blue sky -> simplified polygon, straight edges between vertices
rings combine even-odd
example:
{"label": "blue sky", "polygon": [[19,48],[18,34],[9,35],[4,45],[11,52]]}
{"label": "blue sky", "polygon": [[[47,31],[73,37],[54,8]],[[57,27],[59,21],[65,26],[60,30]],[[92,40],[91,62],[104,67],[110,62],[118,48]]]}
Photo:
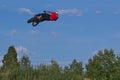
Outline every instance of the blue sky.
{"label": "blue sky", "polygon": [[[102,50],[106,48],[109,49],[111,48],[114,49],[115,53],[118,54],[120,53],[120,0],[27,0],[23,1],[17,0],[0,0],[0,53],[0,61],[1,61],[3,57],[7,52],[9,46],[14,45],[16,49],[18,54],[18,58],[20,58],[23,54],[27,54],[29,56],[32,63],[33,64],[45,63],[49,63],[51,59],[55,59],[60,65],[67,65],[71,63],[73,59],[77,59],[78,61],[82,61],[83,63],[87,63],[88,59],[90,59],[93,55],[97,53],[98,50]],[[55,22],[50,22],[48,21],[40,23],[37,27],[32,27],[31,24],[27,24],[26,20],[30,18],[35,14],[40,13],[44,10],[59,11],[59,19]]]}

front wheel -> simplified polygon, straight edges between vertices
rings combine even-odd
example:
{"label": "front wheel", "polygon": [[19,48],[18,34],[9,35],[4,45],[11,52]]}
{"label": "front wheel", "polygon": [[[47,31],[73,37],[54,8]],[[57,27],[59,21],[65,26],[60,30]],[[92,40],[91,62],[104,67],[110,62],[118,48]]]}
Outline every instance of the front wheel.
{"label": "front wheel", "polygon": [[34,18],[30,18],[27,22],[28,23],[34,22]]}

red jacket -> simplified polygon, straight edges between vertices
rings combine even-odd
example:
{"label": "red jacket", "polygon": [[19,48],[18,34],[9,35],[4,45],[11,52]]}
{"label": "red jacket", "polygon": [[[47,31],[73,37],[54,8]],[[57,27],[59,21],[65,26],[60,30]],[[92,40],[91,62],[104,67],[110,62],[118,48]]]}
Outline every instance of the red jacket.
{"label": "red jacket", "polygon": [[54,12],[51,12],[50,15],[50,20],[52,21],[56,21],[58,18],[58,13]]}

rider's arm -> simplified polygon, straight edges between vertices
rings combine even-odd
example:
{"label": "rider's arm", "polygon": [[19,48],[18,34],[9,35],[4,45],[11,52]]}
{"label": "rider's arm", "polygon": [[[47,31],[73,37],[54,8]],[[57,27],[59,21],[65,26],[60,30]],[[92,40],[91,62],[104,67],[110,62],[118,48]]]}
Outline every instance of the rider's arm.
{"label": "rider's arm", "polygon": [[50,14],[52,12],[50,11],[45,10],[44,13]]}
{"label": "rider's arm", "polygon": [[34,16],[40,16],[42,14],[37,14]]}

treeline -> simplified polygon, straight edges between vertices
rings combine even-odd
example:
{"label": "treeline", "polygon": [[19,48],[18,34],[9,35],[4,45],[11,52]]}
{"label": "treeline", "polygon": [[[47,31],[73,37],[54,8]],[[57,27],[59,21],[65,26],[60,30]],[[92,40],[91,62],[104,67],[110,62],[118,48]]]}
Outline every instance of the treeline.
{"label": "treeline", "polygon": [[62,67],[58,64],[56,60],[51,60],[51,64],[47,65],[42,63],[43,64],[38,64],[37,66],[31,65],[31,63],[28,56],[26,55],[22,56],[22,58],[18,61],[17,57],[17,53],[14,47],[15,46],[10,46],[8,49],[7,53],[4,56],[2,61],[3,65],[0,68],[0,80],[120,80],[120,57],[116,55],[115,54],[113,50],[111,48],[110,50],[106,49],[98,51],[99,52],[92,57],[94,58],[89,59],[87,64],[86,64],[84,68],[83,67],[83,61],[79,62],[75,59],[70,63],[72,64]]}

